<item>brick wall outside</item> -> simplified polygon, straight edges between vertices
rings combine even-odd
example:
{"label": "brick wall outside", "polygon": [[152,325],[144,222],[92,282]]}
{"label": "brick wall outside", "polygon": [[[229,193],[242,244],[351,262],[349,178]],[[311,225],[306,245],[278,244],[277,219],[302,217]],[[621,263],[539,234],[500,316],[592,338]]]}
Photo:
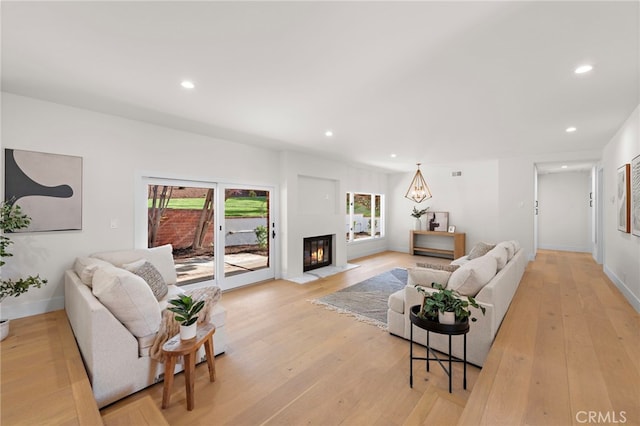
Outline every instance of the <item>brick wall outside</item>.
{"label": "brick wall outside", "polygon": [[[178,249],[187,248],[192,246],[196,227],[200,218],[201,210],[177,209],[166,209],[160,223],[156,244],[158,246],[171,243],[174,249]],[[203,247],[209,247],[213,242],[213,222],[208,227]]]}

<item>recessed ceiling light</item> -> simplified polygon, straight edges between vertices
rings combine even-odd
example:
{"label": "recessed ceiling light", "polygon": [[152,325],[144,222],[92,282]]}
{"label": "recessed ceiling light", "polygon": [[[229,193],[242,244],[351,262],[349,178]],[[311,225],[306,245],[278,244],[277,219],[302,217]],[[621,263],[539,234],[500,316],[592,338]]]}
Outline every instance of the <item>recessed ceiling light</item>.
{"label": "recessed ceiling light", "polygon": [[562,165],[561,167],[562,169],[566,169],[569,167],[566,165]]}
{"label": "recessed ceiling light", "polygon": [[186,80],[181,82],[181,86],[186,89],[193,89],[195,88],[195,84],[193,82]]}
{"label": "recessed ceiling light", "polygon": [[333,135],[333,131],[329,130],[328,129],[325,133],[325,136],[328,137],[332,137]]}
{"label": "recessed ceiling light", "polygon": [[396,158],[398,156],[394,153],[393,153],[389,156],[392,158]]}
{"label": "recessed ceiling light", "polygon": [[588,64],[584,64],[577,67],[574,71],[575,74],[582,74],[590,72],[593,68],[593,66]]}
{"label": "recessed ceiling light", "polygon": [[575,132],[578,129],[575,127],[568,127],[567,129],[566,127],[566,132],[569,133]]}

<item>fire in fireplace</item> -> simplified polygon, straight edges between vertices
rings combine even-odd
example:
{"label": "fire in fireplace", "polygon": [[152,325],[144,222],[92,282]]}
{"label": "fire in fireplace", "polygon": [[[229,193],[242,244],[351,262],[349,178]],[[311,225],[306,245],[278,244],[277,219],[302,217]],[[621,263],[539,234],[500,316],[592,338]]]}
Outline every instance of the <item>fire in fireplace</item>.
{"label": "fire in fireplace", "polygon": [[303,257],[304,261],[303,268],[304,272],[322,267],[332,265],[332,235],[326,235],[324,236],[320,236],[304,238],[303,251]]}

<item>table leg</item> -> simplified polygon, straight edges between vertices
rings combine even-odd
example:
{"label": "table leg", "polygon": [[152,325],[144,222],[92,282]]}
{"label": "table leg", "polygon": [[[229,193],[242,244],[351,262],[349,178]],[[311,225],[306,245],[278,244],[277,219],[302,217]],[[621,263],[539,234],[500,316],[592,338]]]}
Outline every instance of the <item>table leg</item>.
{"label": "table leg", "polygon": [[215,364],[214,353],[213,340],[211,336],[205,343],[205,349],[210,378],[210,382],[214,382],[216,377]]}
{"label": "table leg", "polygon": [[413,385],[413,377],[412,373],[413,369],[412,367],[413,363],[413,324],[411,324],[410,327],[410,386],[412,389]]}
{"label": "table leg", "polygon": [[187,407],[188,412],[194,409],[194,381],[195,359],[195,353],[190,353],[185,355],[184,354],[185,366],[185,383],[186,389]]}
{"label": "table leg", "polygon": [[467,356],[467,341],[466,334],[464,334],[464,346],[463,353],[464,355],[463,364],[464,378],[463,383],[465,391],[467,388],[467,363],[466,358],[467,360],[466,354]]}
{"label": "table leg", "polygon": [[428,330],[427,331],[427,340],[426,359],[427,357],[426,364],[426,371],[429,372],[430,370],[429,356],[430,340],[430,334]]}
{"label": "table leg", "polygon": [[450,335],[448,336],[449,340],[449,375],[449,393],[452,393],[452,372],[453,374],[452,367],[452,356],[451,352],[452,350],[451,346],[452,342],[452,336]]}
{"label": "table leg", "polygon": [[174,357],[169,355],[165,355],[165,362],[164,383],[163,392],[162,407],[163,409],[168,407],[170,402],[170,394],[173,383],[175,363],[176,361]]}

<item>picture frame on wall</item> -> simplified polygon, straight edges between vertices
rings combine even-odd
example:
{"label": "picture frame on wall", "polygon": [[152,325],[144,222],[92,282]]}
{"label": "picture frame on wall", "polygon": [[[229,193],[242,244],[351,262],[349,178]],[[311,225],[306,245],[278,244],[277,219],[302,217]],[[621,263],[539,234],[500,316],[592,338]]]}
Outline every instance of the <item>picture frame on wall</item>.
{"label": "picture frame on wall", "polygon": [[20,206],[23,213],[31,218],[31,224],[26,228],[15,232],[65,231],[82,229],[82,157],[64,155],[12,149],[4,149],[5,156],[4,167],[4,201],[12,205],[16,204]]}
{"label": "picture frame on wall", "polygon": [[448,212],[426,212],[427,220],[427,229],[430,231],[447,232],[448,228]]}
{"label": "picture frame on wall", "polygon": [[631,220],[630,219],[630,164],[626,164],[618,168],[616,182],[617,214],[618,231],[629,233]]}
{"label": "picture frame on wall", "polygon": [[640,236],[640,155],[639,155],[632,159],[630,174],[631,172],[631,206],[630,210],[632,234],[636,236]]}

